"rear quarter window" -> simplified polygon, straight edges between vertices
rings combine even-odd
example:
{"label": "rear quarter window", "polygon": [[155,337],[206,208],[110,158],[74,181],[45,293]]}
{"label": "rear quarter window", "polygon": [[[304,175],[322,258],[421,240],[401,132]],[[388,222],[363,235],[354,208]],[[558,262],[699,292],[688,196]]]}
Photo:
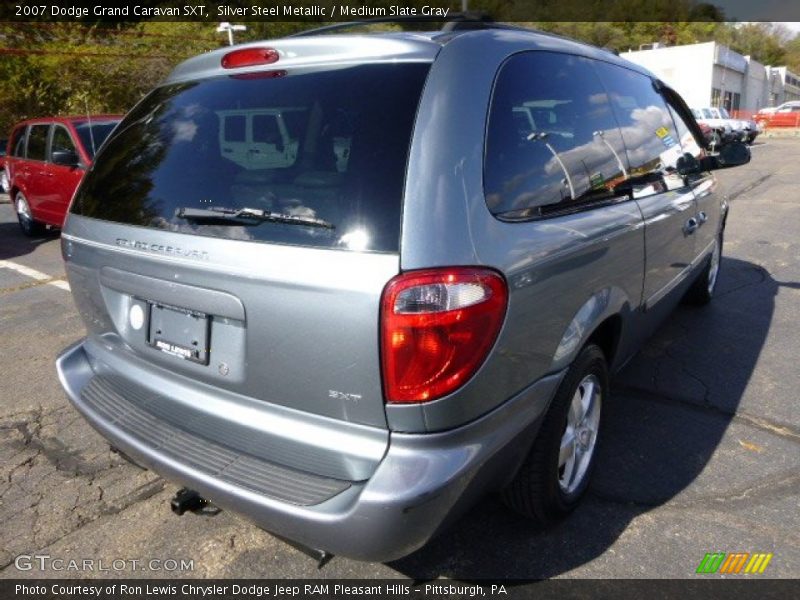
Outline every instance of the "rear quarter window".
{"label": "rear quarter window", "polygon": [[523,219],[572,210],[599,202],[614,201],[613,189],[624,177],[626,170],[624,150],[608,96],[590,61],[582,57],[558,53],[533,51],[514,55],[503,64],[497,76],[489,114],[484,167],[484,183],[487,205],[496,216],[508,219]]}

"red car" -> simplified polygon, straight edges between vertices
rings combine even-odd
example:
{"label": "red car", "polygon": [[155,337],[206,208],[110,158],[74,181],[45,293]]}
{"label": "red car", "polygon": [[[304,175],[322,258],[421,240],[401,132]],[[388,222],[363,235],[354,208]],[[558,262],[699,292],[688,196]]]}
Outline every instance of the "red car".
{"label": "red car", "polygon": [[14,204],[21,229],[25,235],[34,236],[43,233],[46,224],[60,228],[63,224],[70,201],[87,168],[91,163],[97,150],[122,118],[118,115],[101,115],[97,116],[37,118],[21,122],[14,127],[7,146],[6,165],[8,176],[9,194]]}
{"label": "red car", "polygon": [[786,127],[800,127],[800,103],[795,102],[786,103],[778,107],[774,112],[768,113],[760,113],[755,116],[756,122],[763,128]]}

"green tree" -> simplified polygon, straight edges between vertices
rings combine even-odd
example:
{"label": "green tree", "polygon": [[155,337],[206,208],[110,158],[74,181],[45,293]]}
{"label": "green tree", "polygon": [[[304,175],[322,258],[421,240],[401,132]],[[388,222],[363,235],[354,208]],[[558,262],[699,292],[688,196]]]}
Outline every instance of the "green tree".
{"label": "green tree", "polygon": [[786,58],[786,45],[791,37],[788,29],[784,26],[779,24],[760,22],[761,23],[731,24],[721,31],[717,41],[730,47],[741,54],[752,56],[755,60],[768,65],[782,65]]}
{"label": "green tree", "polygon": [[787,66],[795,73],[800,73],[800,35],[796,35],[795,37],[786,43],[785,48],[786,51],[785,58]]}
{"label": "green tree", "polygon": [[35,23],[0,23],[0,77],[4,84],[0,88],[0,131],[7,131],[16,121],[26,118],[58,114],[78,114],[108,112],[118,113],[125,112],[148,91],[160,82],[178,62],[193,55],[219,47],[223,42],[211,25],[184,22],[172,23],[84,23],[39,22]]}

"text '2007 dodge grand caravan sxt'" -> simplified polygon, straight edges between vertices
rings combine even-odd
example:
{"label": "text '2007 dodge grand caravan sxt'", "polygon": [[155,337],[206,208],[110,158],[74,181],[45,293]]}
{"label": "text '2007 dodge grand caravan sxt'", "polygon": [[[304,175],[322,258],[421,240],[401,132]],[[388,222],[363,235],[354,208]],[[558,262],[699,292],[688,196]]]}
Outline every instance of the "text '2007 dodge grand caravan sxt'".
{"label": "text '2007 dodge grand caravan sxt'", "polygon": [[680,297],[710,301],[717,277],[727,208],[709,171],[749,161],[747,147],[733,143],[711,157],[700,147],[702,136],[683,100],[651,74],[605,51],[546,34],[487,24],[483,29],[416,34],[309,35],[219,50],[186,61],[127,115],[106,143],[76,194],[61,240],[69,281],[89,335],[58,358],[60,379],[74,405],[111,444],[139,463],[282,536],[309,547],[362,559],[389,560],[414,552],[483,493],[501,490],[512,509],[546,524],[572,510],[589,483],[610,373],[624,363]]}

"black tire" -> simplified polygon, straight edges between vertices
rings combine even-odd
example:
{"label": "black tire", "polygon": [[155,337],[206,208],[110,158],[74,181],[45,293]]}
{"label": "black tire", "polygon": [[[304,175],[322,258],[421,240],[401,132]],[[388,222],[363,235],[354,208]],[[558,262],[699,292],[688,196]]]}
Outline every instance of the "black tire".
{"label": "black tire", "polygon": [[[28,237],[37,237],[41,236],[45,233],[46,229],[44,225],[34,220],[30,213],[30,209],[26,199],[22,192],[17,192],[14,199],[14,206],[17,216],[20,228],[23,234]],[[25,209],[20,210],[21,203],[24,203]]]}
{"label": "black tire", "polygon": [[[608,398],[609,386],[608,368],[604,354],[597,345],[588,345],[579,354],[568,370],[554,397],[528,456],[515,477],[503,493],[504,502],[513,510],[543,527],[549,526],[565,517],[577,506],[589,483],[597,454],[597,437],[601,429],[602,402]],[[564,489],[564,469],[559,465],[562,442],[567,436],[568,417],[572,403],[582,384],[588,380],[597,383],[599,396],[596,400],[597,420],[591,452],[573,489]]]}
{"label": "black tire", "polygon": [[[723,244],[723,234],[721,231],[717,238],[715,248],[707,260],[703,270],[686,293],[684,297],[684,302],[697,306],[704,306],[710,303],[713,298],[717,283],[722,256]],[[717,252],[716,258],[713,252]]]}

